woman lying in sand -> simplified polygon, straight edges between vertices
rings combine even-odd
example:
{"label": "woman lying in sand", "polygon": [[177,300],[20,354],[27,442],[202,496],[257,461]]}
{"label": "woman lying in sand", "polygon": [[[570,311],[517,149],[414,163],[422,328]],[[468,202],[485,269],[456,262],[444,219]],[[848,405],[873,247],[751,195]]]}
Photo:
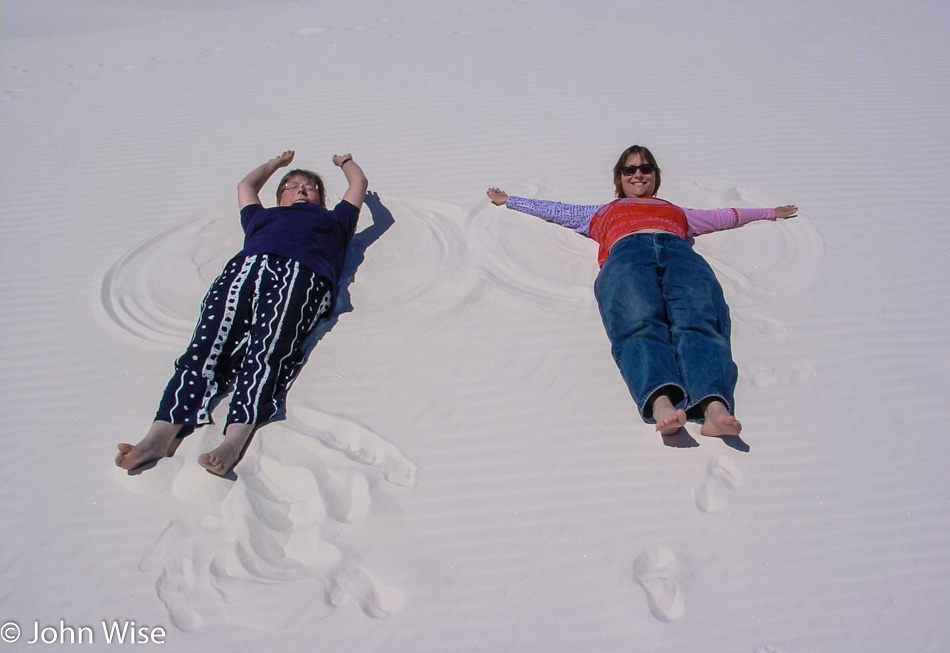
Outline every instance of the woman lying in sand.
{"label": "woman lying in sand", "polygon": [[303,342],[332,304],[348,243],[352,239],[369,182],[350,154],[331,158],[344,174],[349,185],[342,199],[333,210],[326,209],[324,181],[315,173],[299,169],[288,172],[277,187],[278,207],[264,209],[258,194],[273,173],[291,163],[296,153],[287,150],[249,173],[237,186],[241,220],[245,235],[244,248],[231,260],[209,290],[203,302],[200,319],[187,350],[175,363],[175,371],[166,388],[154,421],[145,438],[135,445],[119,443],[115,463],[128,471],[166,456],[180,430],[211,423],[212,401],[234,384],[223,443],[198,458],[199,464],[215,474],[224,475],[236,464],[255,429],[275,416],[282,409],[287,392],[304,362]]}
{"label": "woman lying in sand", "polygon": [[700,422],[703,436],[739,435],[742,426],[733,414],[737,368],[731,356],[729,314],[720,285],[708,263],[691,249],[692,236],[736,227],[754,220],[792,217],[798,209],[792,205],[768,209],[724,209],[708,211],[681,208],[655,196],[660,186],[660,170],[650,150],[636,144],[623,152],[613,169],[616,200],[604,205],[579,206],[513,197],[494,187],[487,192],[491,201],[574,229],[598,241],[600,272],[593,287],[614,358],[645,422],[654,424],[662,435],[675,435],[687,421]]}

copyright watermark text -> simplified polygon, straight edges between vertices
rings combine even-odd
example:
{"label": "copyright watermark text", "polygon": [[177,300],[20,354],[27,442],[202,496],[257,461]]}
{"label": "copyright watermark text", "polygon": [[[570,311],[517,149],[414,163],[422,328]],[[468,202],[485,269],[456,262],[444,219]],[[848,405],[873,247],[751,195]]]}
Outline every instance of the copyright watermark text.
{"label": "copyright watermark text", "polygon": [[0,626],[0,641],[10,644],[17,642],[29,644],[92,644],[98,642],[109,644],[165,644],[166,632],[164,626],[147,626],[139,625],[134,621],[102,620],[97,626],[87,625],[72,626],[61,620],[58,624],[46,625],[37,620],[23,628],[16,621],[7,621]]}

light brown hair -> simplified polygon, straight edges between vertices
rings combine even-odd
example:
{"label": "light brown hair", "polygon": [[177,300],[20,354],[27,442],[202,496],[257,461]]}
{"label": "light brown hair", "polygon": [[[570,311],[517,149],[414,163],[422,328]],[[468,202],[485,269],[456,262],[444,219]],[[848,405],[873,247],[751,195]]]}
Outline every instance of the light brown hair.
{"label": "light brown hair", "polygon": [[296,169],[290,171],[284,175],[279,184],[277,190],[277,200],[279,205],[281,195],[285,189],[286,185],[292,178],[297,177],[304,178],[313,183],[317,186],[319,196],[320,204],[326,207],[326,192],[324,183],[322,179],[318,174],[308,170],[302,169]]}

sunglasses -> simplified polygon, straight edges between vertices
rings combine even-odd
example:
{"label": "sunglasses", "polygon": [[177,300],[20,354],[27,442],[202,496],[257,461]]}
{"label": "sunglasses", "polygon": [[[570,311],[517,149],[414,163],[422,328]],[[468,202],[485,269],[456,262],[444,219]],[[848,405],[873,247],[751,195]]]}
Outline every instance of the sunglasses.
{"label": "sunglasses", "polygon": [[643,164],[639,165],[632,165],[623,167],[620,171],[623,176],[634,176],[638,170],[644,175],[648,175],[654,173],[656,169],[654,165],[650,164]]}

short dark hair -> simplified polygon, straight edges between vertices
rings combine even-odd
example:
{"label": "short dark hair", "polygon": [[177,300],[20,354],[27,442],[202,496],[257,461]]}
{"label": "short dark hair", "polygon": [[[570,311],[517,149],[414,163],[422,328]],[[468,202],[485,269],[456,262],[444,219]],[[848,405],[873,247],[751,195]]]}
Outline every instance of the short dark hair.
{"label": "short dark hair", "polygon": [[287,182],[294,177],[302,177],[307,179],[317,186],[321,206],[326,206],[326,196],[325,185],[322,179],[317,173],[303,169],[296,169],[290,171],[284,175],[279,184],[277,190],[277,200],[279,205],[281,195],[285,189]]}
{"label": "short dark hair", "polygon": [[639,154],[644,161],[654,166],[655,170],[655,184],[653,192],[654,197],[658,191],[661,183],[661,171],[654,156],[647,147],[638,145],[632,145],[625,150],[620,156],[613,169],[613,179],[615,187],[615,194],[617,198],[624,198],[625,196],[622,185],[622,180],[621,171],[629,157],[635,154]]}

